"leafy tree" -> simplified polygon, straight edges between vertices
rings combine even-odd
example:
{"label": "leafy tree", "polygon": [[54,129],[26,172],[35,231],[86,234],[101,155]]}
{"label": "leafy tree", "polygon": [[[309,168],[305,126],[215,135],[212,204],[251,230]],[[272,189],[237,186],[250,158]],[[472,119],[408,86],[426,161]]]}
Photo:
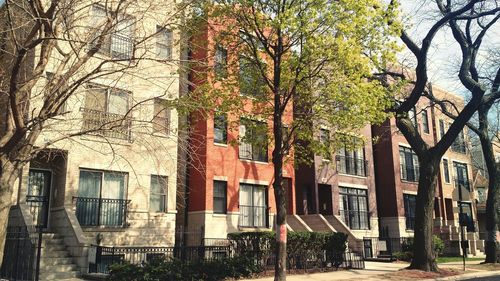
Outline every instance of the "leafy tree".
{"label": "leafy tree", "polygon": [[[250,99],[242,97],[243,102],[252,102],[254,111],[250,112],[265,120],[272,120],[272,131],[268,132],[272,140],[274,172],[273,188],[277,206],[276,227],[276,248],[275,280],[285,280],[286,258],[286,224],[285,191],[282,184],[283,174],[283,163],[293,155],[292,146],[296,158],[307,156],[310,149],[334,149],[336,143],[343,139],[337,133],[327,148],[325,144],[320,145],[316,137],[318,132],[313,129],[319,125],[325,125],[337,131],[357,133],[359,129],[371,122],[380,122],[387,117],[383,110],[389,106],[389,92],[379,81],[370,79],[372,70],[393,62],[396,45],[390,38],[398,29],[397,24],[387,25],[388,21],[394,22],[393,10],[387,10],[383,2],[374,0],[350,1],[308,0],[304,1],[276,0],[255,1],[245,0],[217,0],[205,4],[200,10],[204,12],[201,22],[209,23],[211,29],[220,31],[216,41],[228,46],[228,52],[237,52],[246,60],[233,60],[233,65],[229,61],[227,77],[218,82],[219,88],[234,89],[231,94],[239,91],[256,94]],[[237,68],[252,66],[243,78]],[[294,122],[286,122],[293,105]],[[202,90],[210,91],[210,86]]]}

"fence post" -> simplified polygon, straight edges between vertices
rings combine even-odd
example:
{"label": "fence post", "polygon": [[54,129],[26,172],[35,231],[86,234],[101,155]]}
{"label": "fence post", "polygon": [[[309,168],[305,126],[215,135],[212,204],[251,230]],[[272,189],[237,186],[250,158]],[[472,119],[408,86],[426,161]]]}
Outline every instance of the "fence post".
{"label": "fence post", "polygon": [[40,267],[41,253],[43,232],[42,231],[42,226],[40,225],[37,226],[38,230],[37,253],[35,269],[35,281],[39,281]]}

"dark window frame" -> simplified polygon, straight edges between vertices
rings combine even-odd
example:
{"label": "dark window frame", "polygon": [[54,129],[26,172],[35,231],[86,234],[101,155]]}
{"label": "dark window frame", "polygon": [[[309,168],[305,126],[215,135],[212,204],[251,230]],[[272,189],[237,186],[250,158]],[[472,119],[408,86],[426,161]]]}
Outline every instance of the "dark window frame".
{"label": "dark window frame", "polygon": [[[247,118],[240,118],[240,134],[239,155],[239,159],[249,160],[253,161],[264,162],[268,163],[268,138],[267,133],[268,127],[266,122],[251,119]],[[241,135],[241,130],[243,125],[245,128],[245,133],[242,139]],[[260,133],[261,129],[266,134],[262,135],[254,135]],[[251,135],[245,142],[245,137],[246,139],[249,133]],[[259,128],[260,125],[263,128]]]}
{"label": "dark window frame", "polygon": [[[221,144],[227,144],[227,140],[228,122],[227,113],[217,112],[217,110],[214,114],[214,143]],[[222,135],[222,139],[217,138],[217,130],[220,130]]]}
{"label": "dark window frame", "polygon": [[[339,186],[339,204],[342,205],[342,209],[339,209],[339,214],[342,220],[350,229],[357,230],[367,230],[371,229],[370,220],[369,209],[368,190],[366,189],[355,188],[349,187]],[[365,207],[366,205],[366,210],[360,210],[360,202],[364,201]],[[347,209],[344,209],[344,203],[348,204],[347,205]],[[353,206],[352,202],[356,202],[355,206]]]}
{"label": "dark window frame", "polygon": [[423,132],[427,134],[431,133],[430,132],[429,122],[428,118],[428,114],[427,109],[422,109],[422,118]]}
{"label": "dark window frame", "polygon": [[[216,214],[227,214],[227,181],[215,180],[213,182],[213,213]],[[218,201],[219,200],[223,202],[222,207],[224,208],[221,210],[216,210],[216,201]],[[217,187],[222,188],[223,192],[223,196],[216,196],[216,189]],[[223,184],[221,185],[216,185],[216,183]]]}
{"label": "dark window frame", "polygon": [[[400,162],[400,174],[401,180],[405,181],[414,182],[418,182],[419,176],[419,167],[418,158],[415,152],[410,148],[403,146],[399,146]],[[415,165],[415,160],[417,161],[418,165]],[[412,160],[409,162],[410,158]],[[404,164],[403,162],[404,159]]]}
{"label": "dark window frame", "polygon": [[227,78],[228,72],[228,50],[221,45],[220,44],[216,44],[215,48],[214,61],[214,71],[216,79],[225,78]]}
{"label": "dark window frame", "polygon": [[[150,178],[149,211],[151,212],[162,213],[166,213],[168,210],[168,178],[167,176],[157,175],[151,175]],[[153,192],[153,179],[156,178],[157,182],[160,183],[164,183],[163,189],[162,187],[163,192]],[[160,205],[158,209],[153,210],[152,207],[152,200],[151,200],[153,195],[158,196],[159,196],[160,200]],[[161,203],[163,200],[163,204]]]}
{"label": "dark window frame", "polygon": [[444,179],[446,183],[451,183],[450,175],[449,170],[449,163],[448,159],[444,158],[443,161],[443,165]]}
{"label": "dark window frame", "polygon": [[403,193],[405,217],[406,230],[414,230],[415,226],[415,217],[416,199],[416,195],[405,193]]}

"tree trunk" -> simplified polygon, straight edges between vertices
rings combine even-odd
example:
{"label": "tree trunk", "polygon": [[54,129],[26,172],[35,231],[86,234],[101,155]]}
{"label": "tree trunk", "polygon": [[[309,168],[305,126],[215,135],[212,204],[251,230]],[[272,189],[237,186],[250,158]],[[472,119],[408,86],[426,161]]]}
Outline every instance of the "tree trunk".
{"label": "tree trunk", "polygon": [[500,180],[499,178],[500,174],[498,170],[494,153],[492,142],[489,136],[489,123],[488,116],[492,103],[486,103],[488,104],[481,105],[478,110],[479,127],[476,132],[480,140],[484,158],[488,172],[488,192],[486,206],[486,223],[487,237],[485,243],[485,252],[486,254],[485,263],[497,263],[497,247],[496,234],[498,230],[498,193]]}
{"label": "tree trunk", "polygon": [[12,199],[13,187],[15,179],[18,176],[14,174],[15,170],[12,164],[6,161],[0,160],[0,266],[2,263],[5,244],[9,212],[12,204]]}
{"label": "tree trunk", "polygon": [[414,239],[414,248],[413,250],[414,256],[409,267],[411,269],[416,269],[426,271],[439,271],[435,259],[435,254],[432,241],[433,229],[433,215],[437,174],[439,170],[439,158],[428,156],[431,154],[428,150],[426,157],[419,157],[420,166],[419,170],[420,174],[418,188],[418,192],[416,201]]}

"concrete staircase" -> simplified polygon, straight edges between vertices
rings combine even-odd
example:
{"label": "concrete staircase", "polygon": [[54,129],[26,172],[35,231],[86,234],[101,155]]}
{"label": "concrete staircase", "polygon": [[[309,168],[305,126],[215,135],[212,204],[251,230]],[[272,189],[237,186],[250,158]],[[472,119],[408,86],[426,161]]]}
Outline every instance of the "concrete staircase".
{"label": "concrete staircase", "polygon": [[300,219],[307,224],[307,225],[312,231],[319,232],[337,232],[323,216],[324,215],[318,214],[313,214],[311,215],[300,215]]}
{"label": "concrete staircase", "polygon": [[40,265],[40,280],[78,280],[79,272],[78,273],[77,267],[73,262],[60,235],[53,233],[44,233],[42,241],[42,251]]}
{"label": "concrete staircase", "polygon": [[358,252],[362,252],[363,250],[363,243],[362,239],[359,239],[355,237],[351,230],[339,217],[332,215],[330,216],[325,216],[325,218],[337,231],[342,232],[348,235],[348,240],[349,248],[354,251]]}
{"label": "concrete staircase", "polygon": [[297,232],[301,231],[306,232],[312,232],[312,229],[297,215],[287,215],[287,223],[291,230]]}

